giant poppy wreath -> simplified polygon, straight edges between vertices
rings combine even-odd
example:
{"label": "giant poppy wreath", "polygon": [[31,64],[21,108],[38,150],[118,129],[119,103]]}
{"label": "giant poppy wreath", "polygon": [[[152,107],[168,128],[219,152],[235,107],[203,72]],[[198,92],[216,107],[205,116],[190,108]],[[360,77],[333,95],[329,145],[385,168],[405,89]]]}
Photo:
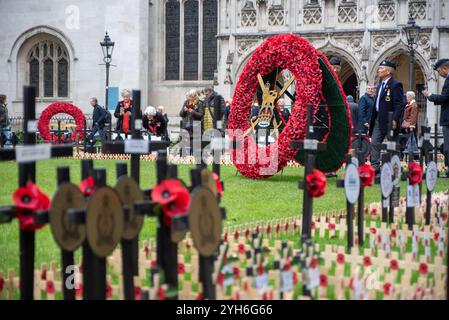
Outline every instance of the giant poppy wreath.
{"label": "giant poppy wreath", "polygon": [[59,103],[54,103],[45,108],[41,115],[39,119],[38,125],[38,129],[41,136],[44,141],[53,141],[58,138],[53,134],[50,131],[49,125],[52,118],[54,115],[63,113],[67,114],[73,117],[75,121],[76,127],[75,131],[72,134],[72,141],[75,141],[77,135],[80,140],[84,138],[83,130],[84,130],[85,117],[81,109],[69,103],[65,102],[57,102]]}
{"label": "giant poppy wreath", "polygon": [[[301,163],[303,157],[303,153],[290,148],[290,142],[303,140],[306,134],[308,105],[312,105],[315,113],[323,101],[329,100],[328,107],[330,118],[330,131],[322,140],[329,140],[328,149],[317,158],[317,168],[324,171],[330,171],[338,169],[342,164],[350,145],[351,127],[348,105],[337,77],[330,67],[326,57],[320,53],[304,39],[298,36],[290,34],[272,36],[258,47],[246,65],[238,81],[233,98],[229,118],[230,138],[239,141],[241,150],[236,149],[232,150],[232,157],[235,166],[242,175],[253,179],[268,178],[281,170],[294,158]],[[257,75],[267,76],[276,68],[287,69],[295,76],[296,84],[296,100],[289,119],[279,136],[277,141],[268,146],[258,146],[251,135],[244,136],[239,133],[247,131],[250,125],[250,112],[258,84]],[[333,83],[327,83],[329,93],[327,98],[323,94],[323,73],[322,69],[326,70],[325,74],[326,78],[334,79]],[[265,155],[265,160],[259,162],[258,158],[261,154]],[[340,92],[335,94],[336,87]],[[335,103],[335,98],[339,103]]]}

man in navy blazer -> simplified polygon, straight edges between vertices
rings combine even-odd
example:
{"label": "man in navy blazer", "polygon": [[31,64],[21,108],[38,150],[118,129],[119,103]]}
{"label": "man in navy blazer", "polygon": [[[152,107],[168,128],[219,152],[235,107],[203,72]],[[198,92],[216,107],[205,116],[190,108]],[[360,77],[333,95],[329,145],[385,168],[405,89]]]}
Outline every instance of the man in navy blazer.
{"label": "man in navy blazer", "polygon": [[392,129],[396,131],[404,108],[403,93],[403,87],[402,83],[393,78],[397,66],[393,62],[386,60],[381,62],[377,72],[380,82],[377,88],[376,95],[374,101],[374,106],[370,123],[369,134],[371,137],[371,163],[377,175],[380,171],[380,155],[381,145],[388,133],[388,121],[389,113],[393,111],[393,116]]}
{"label": "man in navy blazer", "polygon": [[[443,127],[444,145],[445,164],[447,168],[449,165],[449,59],[440,59],[433,66],[434,70],[436,70],[441,77],[446,78],[442,90],[442,94],[431,94],[427,88],[423,91],[423,95],[427,97],[428,100],[434,103],[434,105],[441,105],[440,124]],[[446,174],[449,178],[449,169]]]}

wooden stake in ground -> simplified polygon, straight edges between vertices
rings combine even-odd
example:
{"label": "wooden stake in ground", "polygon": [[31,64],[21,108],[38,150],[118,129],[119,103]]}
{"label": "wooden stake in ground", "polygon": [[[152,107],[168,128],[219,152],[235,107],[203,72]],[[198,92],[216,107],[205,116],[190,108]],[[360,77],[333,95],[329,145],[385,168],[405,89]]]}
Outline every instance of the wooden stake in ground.
{"label": "wooden stake in ground", "polygon": [[354,210],[354,204],[356,203],[360,193],[360,179],[357,166],[352,163],[352,159],[349,154],[346,159],[346,167],[344,180],[337,180],[337,187],[344,188],[345,192],[347,208],[347,248],[349,253],[354,244],[354,232],[353,228]]}
{"label": "wooden stake in ground", "polygon": [[[320,143],[318,140],[310,139],[314,131],[313,122],[313,109],[312,105],[309,105],[308,110],[308,128],[305,140],[300,142],[295,141],[290,144],[291,149],[304,150],[305,163],[304,178],[311,173],[315,165],[315,153],[318,151],[322,151],[326,149],[326,143]],[[302,243],[306,242],[309,239],[311,239],[313,204],[313,199],[310,194],[307,187],[307,182],[305,179],[300,182],[299,187],[304,190],[303,203],[302,231],[301,238]]]}

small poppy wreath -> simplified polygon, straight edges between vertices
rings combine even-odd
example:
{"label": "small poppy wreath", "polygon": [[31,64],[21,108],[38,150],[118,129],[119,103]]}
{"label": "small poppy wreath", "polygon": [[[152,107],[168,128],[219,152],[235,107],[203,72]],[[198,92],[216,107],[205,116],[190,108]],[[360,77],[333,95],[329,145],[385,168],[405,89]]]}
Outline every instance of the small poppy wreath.
{"label": "small poppy wreath", "polygon": [[49,125],[52,118],[54,115],[63,113],[67,114],[73,117],[75,121],[76,125],[76,130],[72,134],[72,141],[76,140],[77,134],[80,140],[84,138],[83,132],[84,128],[85,117],[81,109],[69,103],[65,102],[58,102],[51,104],[45,108],[40,117],[38,123],[38,129],[41,136],[44,141],[51,141],[55,139],[55,135],[50,132]]}

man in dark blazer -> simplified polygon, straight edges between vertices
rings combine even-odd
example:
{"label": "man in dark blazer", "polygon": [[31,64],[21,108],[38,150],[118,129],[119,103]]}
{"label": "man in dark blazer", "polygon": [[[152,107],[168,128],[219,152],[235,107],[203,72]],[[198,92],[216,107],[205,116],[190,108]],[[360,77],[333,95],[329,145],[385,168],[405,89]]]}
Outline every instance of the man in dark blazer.
{"label": "man in dark blazer", "polygon": [[393,78],[394,73],[396,69],[396,65],[392,62],[387,60],[381,62],[377,72],[380,82],[377,88],[376,95],[374,101],[374,106],[370,123],[369,134],[371,137],[371,163],[376,173],[376,175],[380,173],[380,155],[381,145],[388,133],[388,123],[389,113],[393,112],[392,130],[396,131],[400,125],[400,118],[404,108],[403,93],[403,87],[402,83]]}
{"label": "man in dark blazer", "polygon": [[[441,94],[431,94],[427,88],[423,91],[423,95],[427,97],[428,100],[432,102],[436,105],[441,105],[440,124],[443,128],[444,146],[445,165],[449,168],[449,76],[449,59],[439,59],[433,67],[438,73],[441,77],[445,78],[445,80]],[[449,169],[446,173],[446,176],[449,177]]]}

